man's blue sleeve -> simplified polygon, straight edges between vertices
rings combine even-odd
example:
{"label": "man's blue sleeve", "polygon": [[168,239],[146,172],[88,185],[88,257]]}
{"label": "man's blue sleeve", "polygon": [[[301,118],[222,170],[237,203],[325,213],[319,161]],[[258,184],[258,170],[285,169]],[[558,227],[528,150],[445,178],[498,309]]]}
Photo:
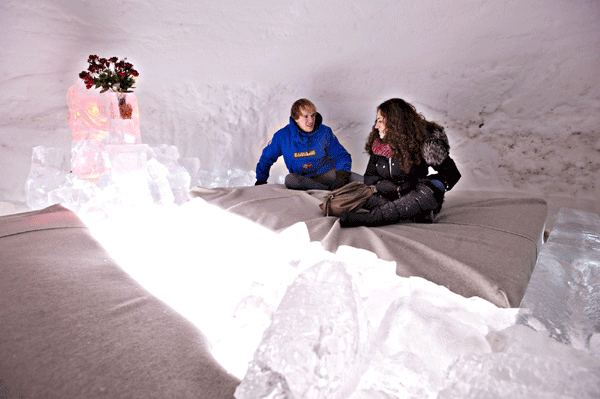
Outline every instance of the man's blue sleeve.
{"label": "man's blue sleeve", "polygon": [[336,136],[330,130],[330,134],[328,148],[328,154],[335,160],[336,164],[336,170],[345,170],[349,172],[351,171],[351,162],[352,164],[351,156],[341,144],[338,140]]}
{"label": "man's blue sleeve", "polygon": [[272,140],[269,143],[263,150],[262,154],[256,167],[256,180],[262,182],[266,182],[269,176],[270,169],[272,165],[276,162],[278,158],[282,155],[280,143],[276,135],[274,135]]}

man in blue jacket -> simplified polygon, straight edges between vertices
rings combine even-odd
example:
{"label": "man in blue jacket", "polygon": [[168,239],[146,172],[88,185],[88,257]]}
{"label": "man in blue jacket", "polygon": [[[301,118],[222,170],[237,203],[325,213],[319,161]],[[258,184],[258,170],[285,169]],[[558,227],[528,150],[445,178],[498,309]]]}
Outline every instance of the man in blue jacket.
{"label": "man in blue jacket", "polygon": [[348,183],[350,177],[351,163],[351,156],[340,143],[329,127],[323,124],[321,115],[317,113],[315,105],[307,99],[299,99],[292,106],[289,124],[275,133],[272,139],[264,149],[256,168],[256,185],[266,184],[271,166],[283,155],[286,166],[290,172],[285,179],[285,186],[290,189],[303,190],[313,189],[332,190],[340,187]]}

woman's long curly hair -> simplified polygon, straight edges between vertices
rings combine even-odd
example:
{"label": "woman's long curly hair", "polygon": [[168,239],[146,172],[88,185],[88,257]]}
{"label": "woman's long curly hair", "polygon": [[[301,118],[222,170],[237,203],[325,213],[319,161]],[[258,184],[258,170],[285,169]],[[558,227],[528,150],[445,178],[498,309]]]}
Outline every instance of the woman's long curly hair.
{"label": "woman's long curly hair", "polygon": [[392,150],[392,158],[399,160],[402,164],[404,171],[408,173],[413,165],[420,165],[422,158],[422,147],[428,136],[428,128],[434,128],[443,129],[437,123],[428,121],[423,116],[417,112],[415,107],[411,104],[399,98],[392,98],[379,105],[377,109],[381,114],[384,119],[385,127],[385,134],[384,139],[379,139],[379,133],[374,124],[365,146],[365,150],[372,156],[373,152],[372,147],[375,140],[380,140],[381,142],[389,144]]}

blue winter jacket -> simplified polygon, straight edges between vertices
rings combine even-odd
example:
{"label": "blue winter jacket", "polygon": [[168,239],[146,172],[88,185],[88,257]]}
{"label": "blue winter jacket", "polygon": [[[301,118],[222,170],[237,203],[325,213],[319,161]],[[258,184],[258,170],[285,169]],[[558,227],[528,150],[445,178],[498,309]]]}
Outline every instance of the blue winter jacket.
{"label": "blue winter jacket", "polygon": [[313,132],[307,133],[301,130],[291,117],[288,125],[276,132],[270,142],[264,149],[256,168],[256,180],[260,182],[266,182],[269,176],[270,168],[282,154],[286,165],[290,173],[312,177],[333,169],[351,171],[351,156],[340,143],[329,127],[322,124],[322,116],[317,113]]}

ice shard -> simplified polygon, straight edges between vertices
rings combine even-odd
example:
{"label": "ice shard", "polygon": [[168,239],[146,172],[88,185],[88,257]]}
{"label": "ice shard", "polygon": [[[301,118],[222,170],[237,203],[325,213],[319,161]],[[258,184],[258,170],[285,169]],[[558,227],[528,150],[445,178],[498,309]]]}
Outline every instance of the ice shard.
{"label": "ice shard", "polygon": [[517,315],[517,324],[506,329],[489,333],[487,337],[492,349],[491,354],[472,354],[459,357],[448,371],[445,386],[439,393],[438,398],[480,398],[485,397],[504,398],[568,398],[588,399],[600,398],[600,217],[592,213],[561,207],[547,242],[543,245],[531,278]]}
{"label": "ice shard", "polygon": [[51,147],[37,146],[32,149],[32,158],[31,167],[26,184],[26,204],[31,209],[41,209],[50,205],[48,194],[51,191],[59,188],[65,184],[70,171],[68,151],[64,149]]}
{"label": "ice shard", "polygon": [[600,361],[589,353],[558,342],[523,325],[516,325],[500,331],[487,334],[494,353],[486,354],[474,354],[461,356],[449,370],[446,378],[447,384],[436,397],[440,399],[452,399],[456,398],[467,399],[490,398],[525,399],[569,398],[594,399],[600,397]]}
{"label": "ice shard", "polygon": [[235,393],[236,399],[290,398],[338,399],[345,398],[353,391],[357,382],[362,361],[360,323],[358,318],[357,297],[350,276],[339,262],[322,261],[299,275],[289,287],[273,317],[271,326],[266,330],[245,376]]}
{"label": "ice shard", "polygon": [[600,215],[568,208],[561,208],[557,215],[554,227],[542,249],[520,307],[518,322],[541,332],[558,341],[580,349],[590,350],[600,356]]}

